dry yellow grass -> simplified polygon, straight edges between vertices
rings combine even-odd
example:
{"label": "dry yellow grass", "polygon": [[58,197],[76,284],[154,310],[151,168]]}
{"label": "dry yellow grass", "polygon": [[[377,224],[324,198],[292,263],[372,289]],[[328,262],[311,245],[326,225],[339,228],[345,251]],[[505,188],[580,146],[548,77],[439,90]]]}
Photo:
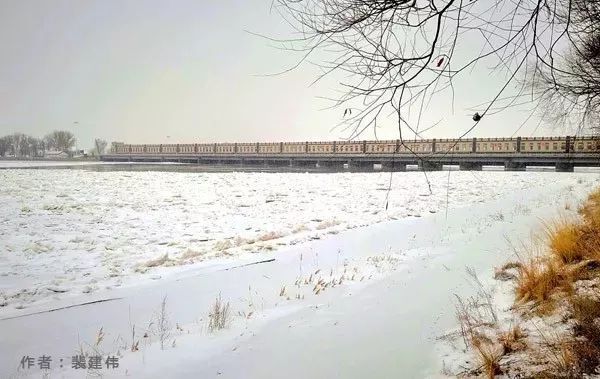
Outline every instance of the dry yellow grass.
{"label": "dry yellow grass", "polygon": [[534,301],[539,304],[552,300],[552,295],[559,290],[569,293],[572,291],[573,275],[568,266],[556,261],[544,259],[532,259],[522,264],[517,277],[515,291],[517,301],[522,302]]}
{"label": "dry yellow grass", "polygon": [[574,340],[571,345],[571,350],[576,358],[578,367],[581,372],[590,373],[594,373],[596,369],[600,364],[600,298],[597,296],[583,296],[579,295],[569,298],[572,310],[572,315],[574,319]]}
{"label": "dry yellow grass", "polygon": [[577,374],[577,359],[573,349],[573,345],[568,341],[564,340],[562,341],[558,341],[553,349],[552,353],[549,354],[549,362],[552,371],[547,373],[542,377],[555,378],[576,378],[581,376]]}
{"label": "dry yellow grass", "polygon": [[583,206],[579,208],[579,214],[583,217],[584,221],[588,224],[596,227],[600,226],[600,190],[597,190],[589,195],[587,200]]}
{"label": "dry yellow grass", "polygon": [[546,231],[550,252],[555,258],[563,263],[571,263],[580,261],[585,257],[585,253],[579,244],[580,238],[582,234],[579,223],[563,220],[546,227]]}
{"label": "dry yellow grass", "polygon": [[481,365],[480,368],[485,377],[492,379],[502,374],[500,363],[500,359],[502,358],[503,354],[502,348],[492,344],[474,339],[471,342],[477,354],[477,357]]}
{"label": "dry yellow grass", "polygon": [[[538,328],[538,337],[531,328],[527,331],[534,334],[529,339],[518,324],[503,332],[496,329],[495,336],[491,339],[485,328],[495,324],[481,318],[481,308],[475,303],[458,299],[457,315],[460,325],[460,332],[466,347],[473,350],[479,364],[471,373],[493,378],[503,373],[503,369],[509,372],[516,359],[523,360],[520,364],[527,362],[539,363],[540,371],[532,372],[532,378],[577,378],[600,372],[600,290],[598,286],[600,275],[600,189],[591,194],[578,211],[580,217],[567,218],[563,216],[556,221],[546,224],[543,238],[533,240],[531,246],[523,245],[526,255],[515,249],[519,262],[509,262],[495,270],[495,277],[500,280],[514,280],[515,302],[522,304],[519,308],[541,316],[560,311],[560,320],[568,325],[568,331],[553,339],[546,338]],[[509,356],[518,351],[517,355]]]}
{"label": "dry yellow grass", "polygon": [[[525,258],[517,252],[519,262],[510,262],[495,271],[500,280],[514,280],[515,302],[529,305],[518,308],[530,310],[541,316],[560,310],[563,323],[568,320],[569,332],[551,340],[541,335],[537,338],[527,338],[519,324],[504,332],[499,332],[493,341],[479,332],[477,314],[472,308],[459,301],[457,312],[465,345],[474,351],[480,364],[473,372],[492,378],[502,373],[503,369],[510,371],[510,360],[530,353],[532,362],[539,361],[542,371],[533,373],[531,377],[542,378],[573,378],[598,373],[600,369],[600,289],[596,288],[600,274],[600,189],[591,194],[578,211],[580,217],[569,219],[563,217],[554,222],[545,225],[544,239],[534,240],[532,246],[523,246],[529,254]],[[500,360],[516,351],[520,353],[503,361],[501,368]]]}
{"label": "dry yellow grass", "polygon": [[503,354],[507,354],[512,352],[521,350],[527,347],[525,340],[526,335],[525,334],[519,325],[515,325],[505,332],[500,334],[497,340],[501,343],[503,350]]}
{"label": "dry yellow grass", "polygon": [[573,316],[576,321],[581,324],[590,324],[594,323],[594,320],[600,318],[600,301],[597,297],[577,295],[569,299],[570,303],[572,307]]}
{"label": "dry yellow grass", "polygon": [[[580,377],[584,374],[595,373],[600,364],[600,293],[583,295],[575,291],[575,282],[582,279],[592,279],[597,280],[600,274],[600,189],[591,194],[578,211],[581,218],[570,220],[563,219],[546,226],[547,248],[544,255],[521,263],[515,286],[516,301],[535,301],[537,313],[545,313],[553,310],[554,301],[560,294],[568,301],[573,325],[572,335],[556,343],[552,343],[550,348],[553,358],[550,363],[552,367],[550,371],[543,373],[553,377]],[[503,335],[499,339],[503,345],[508,345],[513,336]]]}
{"label": "dry yellow grass", "polygon": [[581,219],[568,220],[563,218],[558,221],[546,225],[546,235],[548,246],[546,254],[521,262],[515,288],[516,300],[521,302],[534,301],[543,306],[539,309],[550,310],[552,308],[547,306],[552,302],[554,293],[573,294],[573,283],[580,279],[589,277],[591,268],[600,266],[600,189],[590,195],[587,200],[579,209]]}

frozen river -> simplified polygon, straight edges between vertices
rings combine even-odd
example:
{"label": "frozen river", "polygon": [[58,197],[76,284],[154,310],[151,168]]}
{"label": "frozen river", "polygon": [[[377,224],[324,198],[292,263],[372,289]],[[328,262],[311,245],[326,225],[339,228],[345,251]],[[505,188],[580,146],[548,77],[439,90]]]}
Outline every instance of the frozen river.
{"label": "frozen river", "polygon": [[233,259],[316,239],[348,229],[390,220],[423,216],[494,199],[523,189],[548,186],[559,180],[567,180],[577,184],[591,179],[594,174],[577,174],[493,172],[430,172],[426,176],[421,172],[387,173],[201,173],[43,169],[0,170],[0,298],[0,314],[8,314],[62,297],[94,292],[137,283],[141,280],[155,280],[186,267]]}

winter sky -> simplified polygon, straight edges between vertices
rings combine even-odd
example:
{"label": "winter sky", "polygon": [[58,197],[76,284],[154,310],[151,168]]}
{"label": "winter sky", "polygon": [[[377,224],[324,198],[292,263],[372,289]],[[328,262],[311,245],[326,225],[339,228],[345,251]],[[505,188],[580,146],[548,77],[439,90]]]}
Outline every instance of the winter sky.
{"label": "winter sky", "polygon": [[[307,63],[284,75],[264,76],[290,68],[299,56],[276,48],[271,43],[248,32],[286,38],[292,31],[276,12],[270,10],[271,0],[172,0],[0,0],[0,135],[16,131],[41,136],[54,129],[68,129],[75,133],[81,146],[91,145],[95,137],[132,143],[207,142],[226,141],[294,141],[339,139],[348,136],[342,129],[333,127],[342,119],[343,109],[326,109],[332,104],[322,98],[336,93],[339,78],[332,77],[316,85],[310,86],[318,71]],[[430,137],[455,137],[471,126],[469,107],[485,101],[502,78],[490,76],[485,67],[480,67],[458,86],[453,112],[448,101],[439,101],[427,110],[424,123],[441,122],[424,136]],[[526,108],[517,108],[488,118],[469,136],[512,136],[529,114]],[[534,116],[518,131],[518,135],[558,135],[566,131],[539,125],[539,117]],[[395,120],[391,117],[381,122],[376,134],[380,138],[397,138]],[[368,129],[360,138],[373,139],[374,132]]]}

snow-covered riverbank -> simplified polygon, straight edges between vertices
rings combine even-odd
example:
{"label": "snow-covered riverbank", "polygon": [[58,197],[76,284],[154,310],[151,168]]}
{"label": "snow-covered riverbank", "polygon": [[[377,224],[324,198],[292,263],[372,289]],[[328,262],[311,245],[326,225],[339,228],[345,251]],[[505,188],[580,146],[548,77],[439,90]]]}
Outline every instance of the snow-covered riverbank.
{"label": "snow-covered riverbank", "polygon": [[[101,371],[105,376],[162,377],[166,376],[223,377],[341,377],[390,376],[417,377],[439,374],[442,360],[435,353],[435,339],[455,325],[452,296],[470,291],[464,279],[464,266],[471,266],[489,278],[495,264],[505,261],[509,252],[506,239],[525,238],[541,218],[556,212],[557,204],[575,202],[597,183],[597,175],[541,173],[450,173],[429,173],[433,194],[429,193],[422,173],[395,174],[387,212],[384,205],[389,174],[193,174],[107,173],[107,177],[80,178],[86,185],[74,190],[58,172],[55,189],[37,197],[16,189],[32,181],[35,172],[23,171],[24,176],[13,173],[8,211],[14,211],[22,200],[32,202],[30,216],[8,213],[19,218],[21,224],[37,220],[28,232],[11,234],[25,239],[50,231],[56,248],[55,261],[37,258],[48,253],[6,252],[3,270],[10,266],[13,253],[31,257],[28,263],[50,277],[70,260],[74,263],[64,270],[76,276],[59,284],[69,289],[68,293],[37,298],[22,309],[12,309],[13,301],[2,308],[3,318],[106,298],[116,300],[0,321],[0,333],[3,337],[0,366],[7,374],[16,372],[23,355],[50,355],[68,360],[60,375],[81,376],[84,372],[69,368],[74,350],[97,350],[104,354],[121,354],[119,370]],[[145,275],[134,270],[140,259],[167,253],[170,261],[195,248],[185,235],[203,232],[205,236],[219,235],[214,240],[197,242],[206,248],[204,262],[149,268]],[[218,295],[231,304],[231,324],[224,331],[207,332],[208,310]],[[164,295],[171,328],[167,346],[161,350],[152,326]],[[239,238],[249,239],[283,229],[285,234],[273,240],[235,245],[210,253],[218,242]],[[43,281],[36,271],[25,265],[13,276],[24,289]],[[110,257],[122,263],[123,275],[112,278],[101,270]],[[97,290],[82,294],[76,274],[96,280]],[[44,204],[62,201],[67,207],[56,213],[44,213]],[[81,256],[85,243],[107,252]],[[55,217],[61,220],[51,227],[39,222]],[[97,347],[93,344],[101,327],[105,336]],[[120,278],[122,286],[100,287]],[[139,341],[139,351],[131,352],[132,340]],[[41,375],[41,370],[21,371],[22,374]],[[307,225],[308,230],[292,231],[299,224]],[[177,241],[178,245],[158,244],[163,241]],[[337,220],[319,229],[323,221]],[[346,229],[367,224],[373,225],[353,230]],[[4,202],[8,197],[5,186],[2,193]],[[136,325],[137,335],[132,337],[132,325]],[[85,241],[70,242],[77,235]],[[272,250],[251,245],[274,246]],[[105,249],[116,244],[117,252]],[[66,221],[70,227],[59,228]],[[445,215],[446,200],[450,206]]]}

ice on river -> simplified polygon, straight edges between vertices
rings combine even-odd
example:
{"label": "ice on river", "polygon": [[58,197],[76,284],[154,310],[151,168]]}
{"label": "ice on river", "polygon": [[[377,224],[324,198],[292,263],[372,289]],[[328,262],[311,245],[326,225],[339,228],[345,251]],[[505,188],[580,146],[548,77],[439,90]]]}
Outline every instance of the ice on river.
{"label": "ice on river", "polygon": [[531,187],[543,187],[561,180],[573,181],[574,174],[586,181],[586,174],[487,172],[433,172],[425,174],[418,172],[388,173],[199,173],[117,171],[6,169],[0,172],[0,313],[49,303],[58,298],[135,284],[142,280],[155,280],[193,265],[206,265],[218,261],[234,259],[321,237],[348,229],[394,219],[422,216],[493,199]]}

